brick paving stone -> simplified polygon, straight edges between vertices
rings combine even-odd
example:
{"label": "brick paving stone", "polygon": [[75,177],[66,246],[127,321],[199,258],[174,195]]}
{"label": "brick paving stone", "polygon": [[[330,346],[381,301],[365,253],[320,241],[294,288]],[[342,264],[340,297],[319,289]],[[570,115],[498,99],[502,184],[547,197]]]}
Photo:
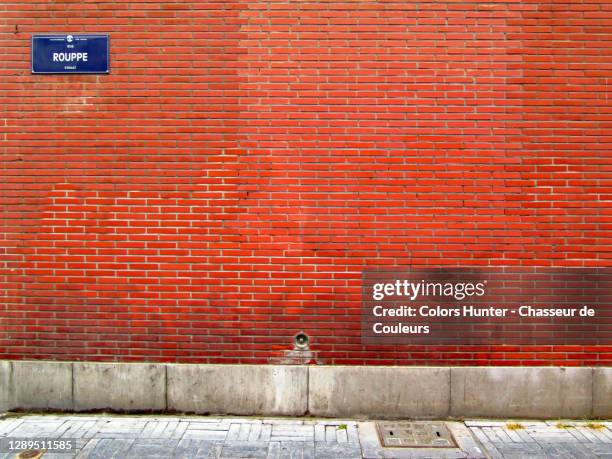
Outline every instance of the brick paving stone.
{"label": "brick paving stone", "polygon": [[159,421],[155,424],[157,424],[153,429],[153,430],[150,434],[152,438],[156,438],[165,437],[168,435],[164,433],[167,430],[172,430],[169,427],[170,423],[166,421]]}
{"label": "brick paving stone", "polygon": [[155,438],[155,434],[154,436],[153,433],[159,425],[160,424],[156,421],[149,421],[151,422],[147,422],[140,435],[141,438]]}
{"label": "brick paving stone", "polygon": [[576,457],[573,451],[575,448],[570,446],[570,443],[555,443],[547,446],[548,447],[547,452],[551,450],[555,451],[558,458],[573,459]]}
{"label": "brick paving stone", "polygon": [[189,425],[189,423],[187,422],[179,421],[171,434],[171,438],[181,439],[183,436]]}
{"label": "brick paving stone", "polygon": [[243,458],[264,459],[268,456],[269,442],[236,442],[229,444],[225,444],[222,449],[221,454],[221,459],[239,459]]}
{"label": "brick paving stone", "polygon": [[595,434],[593,429],[589,429],[581,426],[577,426],[575,429],[576,432],[578,432],[590,442],[594,442],[594,443],[598,442],[598,438]]}
{"label": "brick paving stone", "polygon": [[127,457],[127,453],[135,439],[111,438],[102,438],[95,446],[91,452],[87,455],[87,459],[100,459],[123,458]]}
{"label": "brick paving stone", "polygon": [[260,435],[261,437],[263,427],[261,423],[257,423],[259,424],[253,424],[250,429],[248,437],[246,440],[252,442],[260,440]]}
{"label": "brick paving stone", "polygon": [[314,426],[314,438],[315,442],[324,442],[326,437],[325,433],[326,431],[326,426],[323,424],[318,424]]}
{"label": "brick paving stone", "polygon": [[498,449],[502,453],[504,458],[509,459],[518,459],[529,458],[533,459],[546,458],[546,451],[542,449],[539,445],[535,444],[506,443],[499,446]]}
{"label": "brick paving stone", "polygon": [[336,439],[338,443],[348,443],[348,440],[347,429],[336,428]]}
{"label": "brick paving stone", "polygon": [[108,420],[100,426],[99,433],[120,438],[136,438],[141,434],[147,422],[138,421],[138,422],[120,421],[114,419]]}
{"label": "brick paving stone", "polygon": [[491,441],[489,438],[481,428],[477,428],[472,430],[471,428],[472,432],[483,447],[489,454],[492,459],[503,459],[503,455],[501,453],[497,448],[494,441]]}
{"label": "brick paving stone", "polygon": [[513,443],[515,442],[512,435],[511,434],[512,431],[510,431],[504,428],[497,428],[495,429],[494,429],[496,436],[506,443]]}
{"label": "brick paving stone", "polygon": [[184,434],[182,438],[189,439],[194,439],[210,441],[225,441],[227,435],[227,431],[213,430],[204,430],[200,429],[196,430],[191,430],[188,428]]}
{"label": "brick paving stone", "polygon": [[[47,459],[72,459],[75,457],[76,453],[69,453],[49,452],[45,452],[42,458]],[[13,458],[11,459],[14,459],[14,455]]]}
{"label": "brick paving stone", "polygon": [[340,458],[347,459],[359,459],[362,457],[361,453],[361,449],[358,445],[350,444],[322,445],[318,443],[315,447],[315,457],[318,459],[336,459]]}
{"label": "brick paving stone", "polygon": [[349,444],[350,443],[359,443],[358,430],[356,425],[354,424],[349,424],[351,425],[347,425],[347,430],[346,430]]}
{"label": "brick paving stone", "polygon": [[68,427],[61,436],[61,438],[71,438],[78,439],[83,438],[95,423],[95,421],[87,420],[79,420],[68,424],[70,425]]}
{"label": "brick paving stone", "polygon": [[594,454],[590,449],[583,447],[577,443],[567,443],[563,445],[571,454],[573,458],[578,459],[586,459],[593,458]]}
{"label": "brick paving stone", "polygon": [[226,439],[228,441],[234,441],[238,440],[239,432],[240,434],[241,425],[236,423],[237,424],[231,424],[227,434]]}
{"label": "brick paving stone", "polygon": [[247,441],[250,435],[250,432],[254,424],[242,424],[240,427],[240,431],[238,437],[238,441]]}
{"label": "brick paving stone", "polygon": [[574,427],[571,427],[566,429],[574,438],[576,441],[581,442],[591,442],[591,439],[583,434],[583,433]]}
{"label": "brick paving stone", "polygon": [[268,454],[266,458],[267,459],[279,459],[280,455],[280,442],[270,442],[269,445]]}
{"label": "brick paving stone", "polygon": [[509,440],[516,443],[520,443],[523,441],[521,437],[518,433],[518,430],[522,430],[524,429],[513,430],[509,429],[505,428],[507,429],[503,429],[503,432],[511,439]]}
{"label": "brick paving stone", "polygon": [[314,457],[314,443],[309,442],[297,441],[284,441],[280,442],[280,446],[278,449],[278,453],[277,457],[285,459],[303,459],[310,458]]}
{"label": "brick paving stone", "polygon": [[273,424],[271,425],[278,424],[286,424],[299,425],[303,425],[305,421],[297,419],[295,420],[279,419],[264,419],[262,422],[265,424]]}
{"label": "brick paving stone", "polygon": [[272,436],[271,441],[286,442],[303,442],[308,440],[308,438],[303,436]]}
{"label": "brick paving stone", "polygon": [[201,459],[218,459],[221,454],[223,443],[219,442],[188,439],[182,439],[179,443],[174,452],[173,458],[178,459],[190,459],[194,458]]}
{"label": "brick paving stone", "polygon": [[97,447],[97,444],[102,440],[100,439],[90,439],[87,443],[78,453],[75,457],[78,459],[85,459],[89,457],[91,452]]}
{"label": "brick paving stone", "polygon": [[509,430],[494,421],[489,422],[485,421],[472,422],[468,421],[465,425],[471,425],[470,429],[493,458],[505,459],[522,458],[557,458],[561,459],[588,458],[602,458],[612,455],[612,431],[606,427],[601,429],[587,428],[584,423],[575,422],[560,422],[572,426],[565,428],[558,428],[558,422],[549,421],[545,423],[530,423],[528,428],[515,430]]}
{"label": "brick paving stone", "polygon": [[271,440],[272,426],[269,424],[265,424],[265,422],[262,426],[262,430],[261,431],[259,440],[262,441],[269,441]]}
{"label": "brick paving stone", "polygon": [[126,455],[128,457],[135,457],[157,459],[166,459],[172,457],[178,444],[178,440],[166,439],[142,438],[134,441]]}
{"label": "brick paving stone", "polygon": [[612,429],[605,428],[607,429],[603,429],[600,431],[601,435],[605,437],[605,438],[604,442],[611,443],[612,443]]}
{"label": "brick paving stone", "polygon": [[528,432],[524,429],[520,429],[515,431],[516,435],[517,435],[521,442],[528,443],[537,443],[535,439],[528,434]]}
{"label": "brick paving stone", "polygon": [[278,425],[272,425],[272,438],[277,437],[301,437],[312,438],[314,435],[314,426],[310,425],[289,425],[282,424]]}
{"label": "brick paving stone", "polygon": [[24,420],[20,418],[9,418],[0,420],[0,436],[7,436],[13,432],[16,428],[24,422]]}
{"label": "brick paving stone", "polygon": [[481,430],[489,440],[493,443],[505,443],[504,439],[499,437],[498,436],[495,428],[482,427]]}
{"label": "brick paving stone", "polygon": [[[605,429],[588,429],[591,431],[592,435],[596,437],[599,442],[604,443],[612,443],[612,431],[608,431],[610,430],[603,428]],[[611,451],[612,449],[612,445],[610,445]]]}
{"label": "brick paving stone", "polygon": [[211,431],[215,430],[220,431],[228,431],[232,424],[223,422],[224,423],[210,423],[212,422],[204,423],[199,421],[195,422],[191,421],[192,422],[188,422],[188,430],[204,430]]}
{"label": "brick paving stone", "polygon": [[325,428],[325,441],[328,442],[332,443],[337,441],[336,430],[336,426],[326,425]]}
{"label": "brick paving stone", "polygon": [[593,452],[594,453],[598,455],[608,455],[612,454],[612,451],[609,445],[601,444],[592,444],[588,446]]}
{"label": "brick paving stone", "polygon": [[44,437],[49,437],[61,427],[63,423],[61,421],[57,421],[41,423],[36,423],[28,421],[25,421],[9,432],[11,437],[35,437],[39,438]]}

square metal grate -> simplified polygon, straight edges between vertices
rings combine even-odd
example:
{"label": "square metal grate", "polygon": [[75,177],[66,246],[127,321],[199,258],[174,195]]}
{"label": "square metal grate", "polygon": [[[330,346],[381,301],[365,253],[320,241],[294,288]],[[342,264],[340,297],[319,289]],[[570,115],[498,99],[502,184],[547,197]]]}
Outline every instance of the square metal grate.
{"label": "square metal grate", "polygon": [[376,423],[378,433],[383,447],[416,447],[457,448],[457,445],[449,430],[443,422],[409,422],[405,421],[395,422],[380,421]]}

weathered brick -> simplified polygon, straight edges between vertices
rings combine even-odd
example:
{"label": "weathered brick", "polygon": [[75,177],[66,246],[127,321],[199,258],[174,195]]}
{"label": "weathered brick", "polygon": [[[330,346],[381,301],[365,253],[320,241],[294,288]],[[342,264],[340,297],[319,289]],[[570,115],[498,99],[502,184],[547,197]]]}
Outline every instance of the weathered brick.
{"label": "weathered brick", "polygon": [[[0,66],[1,202],[3,225],[0,248],[1,319],[0,358],[264,363],[290,347],[293,334],[302,329],[311,335],[319,357],[329,363],[525,365],[611,365],[612,347],[510,347],[361,346],[359,335],[360,278],[363,267],[430,266],[611,266],[610,159],[609,55],[612,19],[610,2],[422,2],[372,1],[254,2],[102,1],[97,3],[37,0],[0,5],[0,44],[4,52]],[[33,33],[110,33],[112,70],[109,75],[30,75],[30,38]]]}

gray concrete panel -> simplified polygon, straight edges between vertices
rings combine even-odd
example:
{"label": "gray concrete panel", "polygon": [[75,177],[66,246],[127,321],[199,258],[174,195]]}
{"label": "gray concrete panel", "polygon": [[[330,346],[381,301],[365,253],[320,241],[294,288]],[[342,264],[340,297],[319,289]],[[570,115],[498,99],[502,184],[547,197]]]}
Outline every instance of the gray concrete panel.
{"label": "gray concrete panel", "polygon": [[42,409],[73,410],[72,385],[72,364],[64,362],[34,361],[11,361],[12,369],[11,386],[9,390],[12,394],[11,408],[20,409]]}
{"label": "gray concrete panel", "polygon": [[161,411],[166,409],[166,377],[165,366],[161,364],[112,363],[74,363],[74,396],[75,410],[79,411],[83,410],[106,409],[121,411]]}
{"label": "gray concrete panel", "polygon": [[453,367],[451,371],[451,415],[458,417],[511,417],[544,418],[556,417],[577,418],[590,416],[592,401],[592,368],[530,367]]}
{"label": "gray concrete panel", "polygon": [[284,365],[277,366],[267,365],[171,365],[167,366],[168,376],[168,409],[174,411],[222,414],[305,415],[307,409],[308,367]]}
{"label": "gray concrete panel", "polygon": [[608,419],[612,418],[612,368],[595,368],[593,371],[593,411],[592,416],[598,418],[604,418]]}
{"label": "gray concrete panel", "polygon": [[309,411],[311,415],[331,417],[339,416],[373,418],[409,418],[414,419],[445,418],[449,415],[450,399],[450,368],[410,367],[371,367],[327,366],[325,367],[310,367],[309,378]]}

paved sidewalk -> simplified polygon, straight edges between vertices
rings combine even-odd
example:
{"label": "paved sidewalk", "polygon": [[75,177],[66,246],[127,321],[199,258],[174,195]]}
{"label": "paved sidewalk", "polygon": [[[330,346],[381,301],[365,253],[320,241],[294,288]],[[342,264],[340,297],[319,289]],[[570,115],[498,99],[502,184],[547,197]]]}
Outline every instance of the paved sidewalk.
{"label": "paved sidewalk", "polygon": [[516,429],[508,428],[509,421],[468,421],[464,422],[487,452],[491,458],[567,458],[571,459],[588,458],[612,458],[612,422],[562,421],[519,421]]}
{"label": "paved sidewalk", "polygon": [[514,429],[508,427],[509,421],[486,421],[480,420],[446,423],[460,448],[383,448],[379,442],[374,423],[343,420],[224,418],[189,416],[55,415],[11,415],[0,419],[0,458],[14,458],[22,449],[9,449],[11,442],[29,439],[43,441],[70,439],[74,443],[70,452],[45,451],[44,459],[59,458],[225,458],[229,459],[250,458],[310,458],[325,459],[380,458],[465,458],[469,457],[514,458],[612,458],[612,422],[587,423],[574,421],[555,421],[543,422],[523,421]]}

